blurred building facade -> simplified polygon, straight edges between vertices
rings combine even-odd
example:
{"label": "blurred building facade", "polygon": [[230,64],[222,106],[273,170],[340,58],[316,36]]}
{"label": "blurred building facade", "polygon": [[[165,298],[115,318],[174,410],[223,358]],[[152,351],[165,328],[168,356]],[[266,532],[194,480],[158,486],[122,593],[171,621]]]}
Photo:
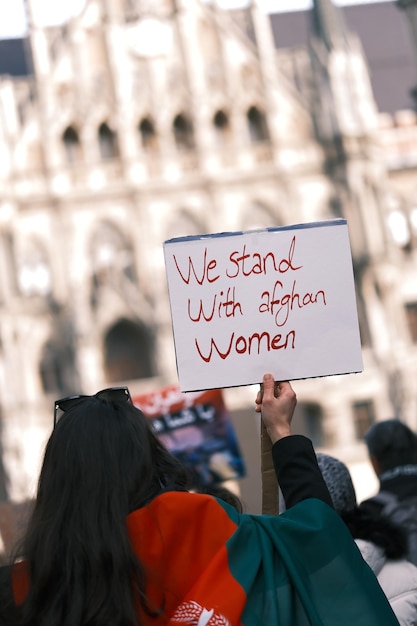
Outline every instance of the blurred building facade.
{"label": "blurred building facade", "polygon": [[[412,108],[389,115],[378,110],[362,45],[332,0],[316,0],[309,14],[308,44],[300,49],[277,49],[271,19],[254,5],[247,10],[227,11],[197,0],[88,0],[82,14],[61,27],[40,28],[28,0],[29,31],[27,58],[31,64],[29,75],[0,77],[0,388],[1,436],[0,499],[22,500],[33,495],[44,443],[51,430],[54,399],[78,392],[91,393],[114,384],[128,383],[134,393],[176,382],[175,358],[162,250],[162,241],[175,236],[276,226],[344,217],[348,220],[355,274],[364,363],[362,374],[296,382],[298,405],[294,429],[311,437],[318,448],[330,451],[355,467],[364,485],[369,478],[362,435],[373,421],[397,415],[417,428],[417,123]],[[260,508],[259,424],[253,412],[255,388],[240,388],[225,392],[248,468],[248,476],[241,483],[242,497],[251,512]]]}

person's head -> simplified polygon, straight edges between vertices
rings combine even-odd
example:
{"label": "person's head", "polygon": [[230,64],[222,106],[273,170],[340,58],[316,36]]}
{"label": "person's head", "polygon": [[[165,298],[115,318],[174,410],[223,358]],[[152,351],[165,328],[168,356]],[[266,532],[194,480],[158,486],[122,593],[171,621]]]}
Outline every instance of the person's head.
{"label": "person's head", "polygon": [[132,584],[141,594],[144,588],[143,571],[132,550],[127,532],[126,517],[131,511],[145,504],[165,488],[181,488],[185,486],[186,474],[182,466],[165,448],[154,435],[144,414],[131,403],[129,394],[123,399],[109,399],[110,397],[85,396],[76,401],[62,402],[64,412],[57,423],[47,443],[39,480],[38,491],[30,521],[19,552],[28,562],[31,574],[31,585],[26,607],[28,622],[46,610],[49,619],[45,623],[61,623],[66,614],[66,624],[86,623],[97,618],[99,623],[134,623],[134,608]]}
{"label": "person's head", "polygon": [[346,465],[339,460],[331,456],[321,453],[317,453],[317,461],[322,474],[330,494],[336,512],[340,514],[354,510],[357,505],[356,492],[351,477],[350,473]]}
{"label": "person's head", "polygon": [[159,441],[152,431],[148,421],[140,409],[133,405],[128,395],[125,400],[102,399],[96,396],[85,396],[64,412],[56,424],[47,444],[40,476],[37,501],[43,501],[58,493],[62,507],[69,503],[90,507],[95,498],[107,503],[102,506],[112,507],[117,496],[122,511],[125,515],[145,502],[169,483],[183,478],[181,466]]}
{"label": "person's head", "polygon": [[417,435],[405,424],[396,418],[374,423],[365,435],[365,442],[367,446],[370,459],[375,471],[378,476],[382,473],[395,467],[413,464],[417,464]]}
{"label": "person's head", "polygon": [[354,539],[369,541],[382,548],[387,558],[394,559],[404,558],[407,544],[406,536],[402,529],[380,514],[361,509],[357,505],[356,493],[349,470],[344,463],[333,457],[318,452],[317,461],[331,496],[335,510],[343,520]]}

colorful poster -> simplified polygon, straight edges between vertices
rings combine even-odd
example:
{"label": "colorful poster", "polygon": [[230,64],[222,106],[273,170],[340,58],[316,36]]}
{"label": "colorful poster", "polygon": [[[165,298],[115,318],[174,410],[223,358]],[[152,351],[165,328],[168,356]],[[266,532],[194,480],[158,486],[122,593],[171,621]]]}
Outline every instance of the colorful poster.
{"label": "colorful poster", "polygon": [[185,464],[192,472],[196,486],[208,486],[244,476],[245,468],[229,413],[224,403],[222,393],[220,389],[186,394],[182,393],[176,384],[156,391],[134,397],[133,402],[150,420],[154,431],[170,452]]}

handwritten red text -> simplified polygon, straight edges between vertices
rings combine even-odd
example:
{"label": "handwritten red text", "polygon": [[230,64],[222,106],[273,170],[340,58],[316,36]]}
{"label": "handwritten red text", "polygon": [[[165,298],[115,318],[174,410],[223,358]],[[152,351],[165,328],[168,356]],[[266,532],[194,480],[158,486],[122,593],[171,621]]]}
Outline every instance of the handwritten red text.
{"label": "handwritten red text", "polygon": [[235,333],[233,332],[228,342],[221,349],[213,338],[210,339],[210,345],[204,354],[196,338],[195,343],[198,354],[203,361],[209,363],[216,354],[223,360],[227,359],[231,354],[235,353],[242,355],[260,354],[262,348],[267,351],[291,348],[295,349],[295,339],[296,335],[295,330],[291,330],[286,335],[278,334],[271,336],[269,332],[265,331],[261,333],[256,332],[248,337],[241,336],[235,337]]}
{"label": "handwritten red text", "polygon": [[274,317],[275,323],[278,327],[284,326],[287,322],[293,309],[301,309],[311,304],[317,304],[320,302],[325,306],[327,305],[325,292],[321,289],[316,292],[308,292],[301,294],[296,291],[296,282],[294,279],[291,292],[282,294],[281,291],[284,287],[282,281],[276,281],[272,292],[264,291],[261,296],[263,302],[259,307],[259,313],[269,313]]}
{"label": "handwritten red text", "polygon": [[[282,257],[271,250],[262,256],[259,252],[248,253],[246,243],[240,252],[236,250],[230,253],[228,260],[229,264],[225,270],[225,274],[228,278],[247,277],[261,274],[266,275],[271,272],[276,273],[283,274],[289,271],[296,271],[302,268],[302,265],[296,265],[294,261],[296,242],[296,237],[294,236],[291,241],[289,248],[288,253]],[[205,248],[202,258],[197,262],[189,255],[184,268],[180,268],[176,255],[173,255],[173,260],[181,280],[188,285],[194,280],[200,287],[205,283],[212,283],[218,280],[221,276],[217,260],[214,258],[208,259],[208,249]]]}
{"label": "handwritten red text", "polygon": [[230,278],[235,278],[241,275],[247,277],[253,274],[267,274],[269,269],[275,272],[282,274],[290,270],[297,271],[303,266],[293,266],[293,258],[295,250],[296,240],[295,235],[292,239],[288,253],[289,254],[279,260],[274,252],[269,252],[262,256],[258,253],[249,254],[246,250],[246,245],[243,246],[242,252],[234,251],[230,254],[229,259],[232,267],[226,270],[226,275]]}
{"label": "handwritten red text", "polygon": [[194,265],[192,258],[188,256],[188,274],[182,272],[179,266],[175,254],[173,257],[177,270],[181,278],[188,286],[190,282],[192,274],[197,282],[201,286],[205,281],[212,283],[219,279],[220,275],[219,274],[213,275],[210,274],[217,268],[217,262],[214,258],[207,262],[207,248],[205,248],[203,258],[202,268],[201,266],[198,272]]}
{"label": "handwritten red text", "polygon": [[196,308],[198,310],[193,314],[191,310],[191,299],[188,299],[188,313],[189,319],[193,322],[199,322],[203,320],[209,323],[214,317],[219,318],[227,318],[234,317],[238,314],[243,315],[241,303],[236,300],[235,288],[228,287],[226,294],[222,290],[219,294],[215,294],[209,306],[204,307],[202,298],[199,302]]}

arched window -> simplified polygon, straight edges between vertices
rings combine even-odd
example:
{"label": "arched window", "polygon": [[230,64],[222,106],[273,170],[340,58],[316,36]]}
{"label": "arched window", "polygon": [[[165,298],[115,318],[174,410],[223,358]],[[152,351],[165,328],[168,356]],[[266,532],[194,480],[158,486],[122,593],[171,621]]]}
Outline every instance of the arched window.
{"label": "arched window", "polygon": [[62,136],[65,152],[67,163],[71,164],[76,162],[81,159],[81,146],[78,134],[76,130],[70,125],[65,131]]}
{"label": "arched window", "polygon": [[193,127],[191,121],[187,117],[182,114],[178,114],[175,118],[173,122],[173,131],[176,145],[179,150],[191,150],[195,147]]}
{"label": "arched window", "polygon": [[269,133],[266,119],[264,113],[260,111],[257,107],[254,106],[249,109],[247,113],[247,117],[250,139],[253,143],[265,141],[269,141]]}
{"label": "arched window", "polygon": [[224,111],[220,110],[216,112],[213,118],[213,124],[216,134],[217,141],[219,144],[223,144],[227,142],[230,138],[230,126],[229,119],[227,115]]}
{"label": "arched window", "polygon": [[104,341],[105,365],[105,369],[106,377],[108,382],[119,382],[129,380],[147,378],[151,377],[155,375],[154,363],[154,340],[152,330],[143,324],[137,323],[127,319],[122,319],[115,324],[107,333]]}
{"label": "arched window", "polygon": [[413,344],[417,344],[417,302],[411,301],[404,304],[408,328],[411,340]]}
{"label": "arched window", "polygon": [[142,145],[145,151],[150,152],[156,152],[158,147],[157,142],[157,137],[154,126],[153,121],[149,118],[143,118],[139,125],[139,131]]}
{"label": "arched window", "polygon": [[117,158],[119,154],[117,135],[112,131],[106,123],[102,123],[98,130],[98,136],[99,142],[100,154],[103,159]]}

